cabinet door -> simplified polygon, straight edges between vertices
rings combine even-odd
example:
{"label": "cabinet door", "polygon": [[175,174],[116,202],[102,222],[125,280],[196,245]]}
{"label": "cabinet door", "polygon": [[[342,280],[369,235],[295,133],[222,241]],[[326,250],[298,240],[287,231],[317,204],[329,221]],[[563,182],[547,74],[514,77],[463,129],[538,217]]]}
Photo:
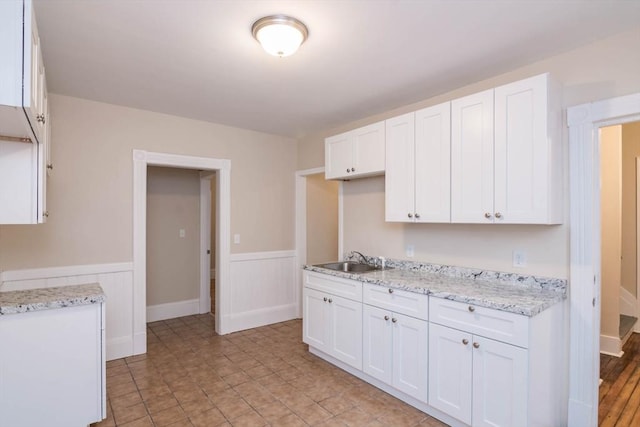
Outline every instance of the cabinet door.
{"label": "cabinet door", "polygon": [[385,172],[385,123],[382,121],[352,131],[354,164],[352,166],[352,175],[369,175],[381,173]]}
{"label": "cabinet door", "polygon": [[324,299],[327,295],[315,290],[304,288],[303,293],[303,297],[304,301],[303,306],[303,342],[311,346],[326,352],[329,352],[328,336],[330,329],[330,319],[327,307],[327,303]]}
{"label": "cabinet door", "polygon": [[493,89],[452,101],[451,106],[452,139],[451,144],[451,222],[468,223],[493,223],[494,213],[493,203],[494,199],[494,140],[493,136],[494,116]]}
{"label": "cabinet door", "polygon": [[549,185],[562,185],[561,182],[549,183],[550,156],[549,149],[550,142],[547,131],[547,74],[495,88],[495,211],[501,213],[502,219],[505,223],[544,223],[548,221]]}
{"label": "cabinet door", "polygon": [[2,347],[0,354],[0,413],[2,417],[0,424],[4,426],[21,427],[43,426],[60,427],[87,425],[102,419],[102,379],[101,304],[81,306],[2,316],[0,320],[0,340]]}
{"label": "cabinet door", "polygon": [[[450,125],[451,103],[448,102],[415,112],[415,212],[416,222],[451,222],[450,187],[451,177],[450,173],[451,157],[451,129]],[[389,174],[389,163],[385,173]]]}
{"label": "cabinet door", "polygon": [[527,409],[528,363],[528,357],[527,350],[481,337],[474,336],[474,342],[473,359],[473,425],[491,427],[526,426],[528,415]]}
{"label": "cabinet door", "polygon": [[415,190],[415,154],[414,113],[410,113],[386,121],[386,144],[385,199],[385,221],[414,222],[415,206],[414,200]]}
{"label": "cabinet door", "polygon": [[351,168],[353,165],[353,143],[349,133],[346,133],[325,139],[325,179],[333,179],[351,176]]}
{"label": "cabinet door", "polygon": [[29,224],[37,222],[38,157],[39,144],[35,143],[30,143],[0,141],[0,224]]}
{"label": "cabinet door", "polygon": [[329,329],[331,337],[330,341],[330,349],[329,353],[335,358],[356,368],[362,371],[362,303],[335,296],[328,295],[328,305],[330,313]]}
{"label": "cabinet door", "polygon": [[472,398],[472,335],[440,325],[429,323],[428,397],[429,405],[467,424],[471,424]]}
{"label": "cabinet door", "polygon": [[391,385],[392,383],[392,353],[393,349],[391,319],[392,313],[373,306],[363,305],[363,371],[369,375]]}
{"label": "cabinet door", "polygon": [[428,322],[399,314],[393,312],[392,316],[393,340],[393,386],[423,402],[427,403],[428,375],[428,352]]}

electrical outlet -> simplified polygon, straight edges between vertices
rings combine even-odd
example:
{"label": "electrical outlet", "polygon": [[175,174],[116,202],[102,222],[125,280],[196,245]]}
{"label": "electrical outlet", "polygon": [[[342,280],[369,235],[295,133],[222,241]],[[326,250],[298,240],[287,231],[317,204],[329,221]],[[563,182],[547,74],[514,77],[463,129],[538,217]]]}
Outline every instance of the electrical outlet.
{"label": "electrical outlet", "polygon": [[520,250],[514,250],[512,254],[513,260],[513,266],[516,267],[525,267],[527,262],[526,258],[526,254],[524,251]]}
{"label": "electrical outlet", "polygon": [[409,257],[414,257],[415,255],[415,249],[414,245],[407,245],[406,250],[406,256]]}

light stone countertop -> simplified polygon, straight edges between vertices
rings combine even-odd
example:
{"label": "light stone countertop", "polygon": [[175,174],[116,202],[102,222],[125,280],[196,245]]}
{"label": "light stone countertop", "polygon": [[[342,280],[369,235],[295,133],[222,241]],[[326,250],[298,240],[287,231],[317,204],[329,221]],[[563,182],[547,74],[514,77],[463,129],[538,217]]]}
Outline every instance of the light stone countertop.
{"label": "light stone countertop", "polygon": [[407,263],[395,263],[405,268],[397,268],[358,273],[341,272],[314,266],[306,265],[304,269],[330,275],[393,288],[424,294],[431,296],[519,314],[531,317],[566,298],[566,281],[559,279],[538,278],[531,276],[527,277],[515,276],[515,280],[505,280],[503,276],[514,278],[509,274],[474,270],[472,275],[461,273],[459,271],[472,270],[456,267],[442,266],[456,271],[456,275],[437,273],[419,268],[410,269]]}
{"label": "light stone countertop", "polygon": [[96,283],[91,284],[75,285],[56,287],[0,292],[0,316],[4,315],[31,312],[35,311],[100,303],[105,301],[106,297],[100,285]]}

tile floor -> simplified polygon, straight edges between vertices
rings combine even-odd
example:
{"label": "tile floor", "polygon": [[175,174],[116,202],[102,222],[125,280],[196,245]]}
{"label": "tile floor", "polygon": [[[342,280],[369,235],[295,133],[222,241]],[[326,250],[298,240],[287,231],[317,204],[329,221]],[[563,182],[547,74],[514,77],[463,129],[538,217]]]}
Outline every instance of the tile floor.
{"label": "tile floor", "polygon": [[336,426],[446,426],[439,421],[312,355],[301,341],[301,320],[295,320],[223,336],[215,335],[211,315],[200,315],[149,323],[147,354],[107,362],[108,418],[92,427],[187,426],[304,426],[311,425]]}

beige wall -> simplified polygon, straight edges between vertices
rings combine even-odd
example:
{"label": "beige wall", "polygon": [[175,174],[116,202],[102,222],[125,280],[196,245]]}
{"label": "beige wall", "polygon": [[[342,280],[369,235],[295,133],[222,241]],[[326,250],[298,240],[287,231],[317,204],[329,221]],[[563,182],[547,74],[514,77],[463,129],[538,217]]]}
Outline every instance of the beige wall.
{"label": "beige wall", "polygon": [[334,181],[328,181],[324,179],[324,173],[307,176],[306,180],[307,184],[307,198],[306,202],[307,216],[307,264],[315,264],[330,261],[335,261],[339,259],[338,252],[338,183]]}
{"label": "beige wall", "polygon": [[52,114],[52,159],[54,166],[48,189],[48,209],[51,214],[46,224],[34,226],[0,226],[0,270],[132,261],[132,149],[227,159],[231,159],[231,233],[241,234],[241,244],[231,244],[232,253],[294,249],[294,176],[296,156],[296,143],[293,139],[129,108],[52,94],[50,98]]}
{"label": "beige wall", "polygon": [[[147,305],[152,305],[183,301],[199,298],[199,275],[200,261],[199,257],[200,241],[200,179],[198,171],[172,168],[148,167],[147,180]],[[184,237],[180,237],[180,229],[185,231]]]}
{"label": "beige wall", "polygon": [[618,337],[619,316],[620,312],[619,305],[621,270],[621,217],[622,151],[621,126],[613,126],[600,129],[600,171],[601,193],[601,334]]}
{"label": "beige wall", "polygon": [[637,225],[636,202],[637,195],[636,172],[636,158],[640,157],[640,121],[622,125],[622,247],[622,286],[633,295],[636,296],[637,288]]}
{"label": "beige wall", "polygon": [[[565,193],[565,224],[560,226],[508,226],[435,224],[431,225],[411,224],[387,224],[383,222],[384,198],[383,178],[354,180],[345,184],[345,252],[353,249],[372,254],[405,259],[405,244],[415,244],[415,260],[488,268],[504,271],[568,278],[569,262],[568,189]],[[530,65],[417,103],[392,110],[300,139],[298,145],[298,170],[318,167],[324,165],[324,137],[476,92],[544,72],[551,72],[563,86],[563,107],[632,93],[640,92],[640,50],[640,27]],[[512,263],[512,249],[526,251],[527,263],[526,268],[513,268]],[[564,183],[557,184],[568,187],[568,161],[567,157]],[[567,133],[565,128],[563,139],[567,153]]]}

